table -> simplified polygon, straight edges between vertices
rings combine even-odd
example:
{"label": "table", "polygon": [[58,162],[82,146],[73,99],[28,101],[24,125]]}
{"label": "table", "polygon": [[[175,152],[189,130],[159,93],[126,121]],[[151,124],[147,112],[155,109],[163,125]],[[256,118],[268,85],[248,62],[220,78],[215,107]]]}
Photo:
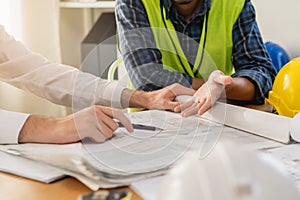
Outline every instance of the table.
{"label": "table", "polygon": [[[51,184],[46,184],[9,174],[0,172],[0,199],[34,199],[32,200],[39,199],[77,199],[78,195],[85,194],[92,191],[81,183],[75,179],[69,177]],[[262,148],[266,150],[283,146],[283,144],[254,135],[234,129],[230,131],[224,131],[222,137],[229,140],[234,140],[238,143],[248,145],[252,145],[253,148]],[[133,194],[133,199],[135,200],[142,199],[131,190]],[[225,127],[224,129],[229,129],[229,127]],[[130,189],[127,186],[126,189]]]}
{"label": "table", "polygon": [[[79,195],[84,194],[92,191],[83,184],[75,179],[70,177],[60,180],[50,184],[47,184],[25,178],[17,176],[3,172],[0,172],[0,200],[18,200],[22,199],[39,200],[43,199],[44,200],[52,200],[56,199],[71,200],[76,200]],[[139,196],[131,190],[133,194],[132,200],[142,200]],[[120,189],[130,189],[126,187]]]}

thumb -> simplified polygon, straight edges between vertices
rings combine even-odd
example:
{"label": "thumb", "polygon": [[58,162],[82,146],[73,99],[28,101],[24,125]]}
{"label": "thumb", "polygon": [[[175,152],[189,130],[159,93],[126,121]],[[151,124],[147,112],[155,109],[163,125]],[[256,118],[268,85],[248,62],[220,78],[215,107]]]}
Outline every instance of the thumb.
{"label": "thumb", "polygon": [[213,79],[215,82],[223,85],[228,85],[232,83],[233,78],[230,76],[224,75],[224,73],[220,71],[218,71],[218,72]]}
{"label": "thumb", "polygon": [[171,110],[176,112],[175,109],[176,111],[176,107],[178,111],[178,108],[177,107],[180,107],[180,102],[173,102],[171,101],[166,104],[164,109],[167,110]]}
{"label": "thumb", "polygon": [[170,88],[169,88],[175,96],[182,95],[190,95],[190,96],[194,95],[195,91],[194,89],[182,86],[181,84],[173,84],[173,86],[172,84]]}

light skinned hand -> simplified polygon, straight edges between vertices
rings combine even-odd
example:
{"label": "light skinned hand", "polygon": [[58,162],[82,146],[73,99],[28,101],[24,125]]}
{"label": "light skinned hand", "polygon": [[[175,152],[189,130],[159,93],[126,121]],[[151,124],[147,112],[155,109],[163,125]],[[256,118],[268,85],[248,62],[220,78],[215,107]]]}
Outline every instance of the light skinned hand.
{"label": "light skinned hand", "polygon": [[188,95],[192,96],[195,92],[195,90],[183,86],[177,83],[176,83],[169,86],[159,90],[147,93],[149,101],[149,105],[146,107],[149,109],[157,109],[170,110],[174,111],[175,108],[180,106],[181,102],[175,102],[174,99],[179,95]]}
{"label": "light skinned hand", "polygon": [[25,143],[29,142],[40,143],[50,143],[61,144],[77,142],[84,138],[90,138],[96,142],[103,142],[112,136],[114,132],[118,127],[118,124],[112,119],[114,118],[120,121],[129,132],[133,132],[133,128],[131,122],[124,114],[121,110],[115,109],[110,108],[102,106],[91,106],[71,115],[65,117],[57,118],[50,118],[33,115],[30,116],[25,123],[20,133],[19,138],[19,143]]}
{"label": "light skinned hand", "polygon": [[220,97],[224,91],[226,85],[228,85],[232,83],[232,77],[224,75],[224,73],[219,70],[214,70],[210,75],[208,80],[199,88],[195,94],[194,94],[192,99],[186,102],[181,105],[182,116],[185,117],[197,114],[201,115],[203,114],[214,105],[214,104]]}

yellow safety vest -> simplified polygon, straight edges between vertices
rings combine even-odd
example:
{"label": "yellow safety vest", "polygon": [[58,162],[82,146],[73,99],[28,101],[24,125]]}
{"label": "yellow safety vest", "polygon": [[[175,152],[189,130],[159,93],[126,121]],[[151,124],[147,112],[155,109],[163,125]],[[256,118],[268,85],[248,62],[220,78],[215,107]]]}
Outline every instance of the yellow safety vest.
{"label": "yellow safety vest", "polygon": [[[200,43],[195,61],[190,62],[195,66],[192,69],[181,47],[177,33],[170,19],[166,19],[166,10],[161,4],[161,0],[141,0],[147,13],[151,28],[155,38],[156,46],[162,53],[162,61],[164,68],[173,71],[177,71],[188,74],[192,77],[202,78],[206,79],[212,71],[218,69],[222,71],[227,75],[231,75],[234,71],[232,60],[232,49],[233,45],[232,38],[232,30],[235,23],[245,4],[245,0],[212,0],[211,7],[208,16],[207,13],[204,19]],[[201,51],[205,43],[205,52]]]}

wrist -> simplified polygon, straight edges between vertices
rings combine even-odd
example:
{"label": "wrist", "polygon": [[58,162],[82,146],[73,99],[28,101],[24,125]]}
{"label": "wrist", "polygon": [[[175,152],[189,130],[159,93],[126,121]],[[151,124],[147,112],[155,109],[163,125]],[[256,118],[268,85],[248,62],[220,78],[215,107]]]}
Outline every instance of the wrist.
{"label": "wrist", "polygon": [[[34,115],[30,115],[27,119],[22,128],[19,134],[18,141],[20,143],[29,143],[27,142],[38,143],[42,142],[45,140],[45,136],[47,136],[47,132],[50,130],[53,131],[54,126],[49,125],[50,121],[51,118],[47,118],[39,116]],[[48,128],[51,127],[50,129]]]}
{"label": "wrist", "polygon": [[130,99],[130,107],[139,108],[144,108],[149,109],[150,107],[150,100],[148,94],[148,92],[142,91],[134,91],[131,96]]}

